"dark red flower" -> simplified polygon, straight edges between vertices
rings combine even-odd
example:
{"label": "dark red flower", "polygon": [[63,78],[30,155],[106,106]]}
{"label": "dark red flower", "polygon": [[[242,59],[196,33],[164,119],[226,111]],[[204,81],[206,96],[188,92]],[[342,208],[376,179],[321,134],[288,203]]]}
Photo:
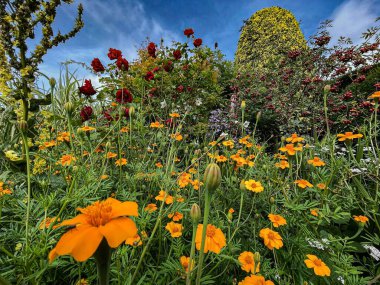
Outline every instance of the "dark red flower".
{"label": "dark red flower", "polygon": [[133,99],[132,95],[128,89],[125,88],[117,90],[116,95],[116,101],[120,103],[121,104],[131,103]]}
{"label": "dark red flower", "polygon": [[98,59],[100,58],[94,58],[91,63],[91,65],[94,71],[97,72],[103,72],[105,69],[100,60]]}
{"label": "dark red flower", "polygon": [[154,73],[150,71],[148,71],[145,76],[145,80],[150,81],[154,79]]}
{"label": "dark red flower", "polygon": [[122,56],[122,55],[121,51],[116,49],[110,48],[108,54],[109,59],[112,60],[117,59]]}
{"label": "dark red flower", "polygon": [[166,61],[168,62],[164,63],[163,67],[166,72],[169,72],[173,70],[173,62],[171,61]]}
{"label": "dark red flower", "polygon": [[84,85],[80,87],[79,88],[80,93],[81,93],[87,96],[91,96],[95,94],[96,94],[96,90],[93,87],[91,83],[91,80],[87,80],[86,78]]}
{"label": "dark red flower", "polygon": [[119,69],[124,71],[128,71],[129,67],[129,62],[127,60],[120,56],[117,60],[116,64]]}
{"label": "dark red flower", "polygon": [[128,119],[129,117],[129,108],[125,108],[125,115]]}
{"label": "dark red flower", "polygon": [[177,92],[182,93],[184,90],[184,86],[182,85],[180,85],[176,88]]}
{"label": "dark red flower", "polygon": [[80,112],[80,116],[82,120],[82,122],[84,122],[90,119],[93,113],[93,111],[92,107],[88,106],[84,106],[81,110]]}
{"label": "dark red flower", "polygon": [[295,50],[293,51],[289,51],[287,55],[290,59],[295,59],[302,54],[301,53],[299,50]]}
{"label": "dark red flower", "polygon": [[107,109],[109,110],[104,110],[103,113],[104,117],[109,121],[113,121],[114,119],[111,115],[112,109]]}
{"label": "dark red flower", "polygon": [[379,82],[375,84],[374,85],[375,88],[380,88],[380,82]]}
{"label": "dark red flower", "polygon": [[158,67],[153,68],[152,72],[154,73],[158,73],[156,72],[160,71],[160,67],[156,66]]}
{"label": "dark red flower", "polygon": [[184,35],[188,37],[189,37],[194,34],[194,32],[192,28],[188,28],[184,30]]}
{"label": "dark red flower", "polygon": [[179,60],[180,59],[182,55],[180,50],[177,50],[173,51],[173,56],[175,60]]}
{"label": "dark red flower", "polygon": [[327,36],[319,36],[321,37],[317,37],[313,38],[315,39],[315,44],[319,46],[321,46],[325,45],[329,43],[331,39],[331,37]]}
{"label": "dark red flower", "polygon": [[198,47],[202,45],[202,39],[198,38],[194,40],[193,43],[195,47]]}
{"label": "dark red flower", "polygon": [[153,97],[157,91],[157,89],[158,88],[154,87],[150,89],[149,92],[148,96],[151,97]]}
{"label": "dark red flower", "polygon": [[156,47],[155,43],[151,42],[150,42],[147,47],[147,49],[148,53],[151,57],[156,58]]}

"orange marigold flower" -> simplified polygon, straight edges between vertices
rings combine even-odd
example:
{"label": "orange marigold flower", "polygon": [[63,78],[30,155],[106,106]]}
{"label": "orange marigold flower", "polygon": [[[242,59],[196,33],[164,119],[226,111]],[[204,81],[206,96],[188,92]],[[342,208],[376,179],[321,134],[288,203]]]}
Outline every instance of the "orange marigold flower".
{"label": "orange marigold flower", "polygon": [[294,146],[294,144],[287,144],[283,147],[282,147],[278,149],[282,152],[289,153],[287,154],[292,156],[295,155],[297,151],[302,151],[302,146]]}
{"label": "orange marigold flower", "polygon": [[319,276],[330,276],[331,272],[328,266],[320,259],[317,256],[309,254],[307,255],[306,255],[308,259],[304,260],[305,263],[308,268],[312,268],[314,269],[314,273]]}
{"label": "orange marigold flower", "polygon": [[64,142],[62,141],[69,142],[70,140],[70,133],[68,132],[60,132],[57,137],[57,141]]}
{"label": "orange marigold flower", "polygon": [[12,191],[10,189],[6,188],[4,188],[4,182],[0,181],[0,197],[7,194],[10,195],[8,194],[12,194]]}
{"label": "orange marigold flower", "polygon": [[156,122],[152,122],[150,125],[150,128],[163,128],[164,126],[164,125],[157,121]]}
{"label": "orange marigold flower", "polygon": [[231,207],[228,211],[228,213],[232,214],[233,213],[236,211],[232,208]]}
{"label": "orange marigold flower", "polygon": [[180,116],[180,114],[178,113],[173,112],[175,113],[171,113],[168,115],[172,118],[179,118]]}
{"label": "orange marigold flower", "polygon": [[226,157],[222,155],[219,155],[215,157],[216,161],[219,162],[226,162],[227,161],[227,157]]}
{"label": "orange marigold flower", "polygon": [[113,158],[117,157],[117,154],[112,152],[107,152],[106,157],[109,158]]}
{"label": "orange marigold flower", "polygon": [[364,224],[370,220],[365,216],[361,215],[358,215],[360,216],[354,215],[353,217],[355,221],[360,222],[358,223],[362,223]]}
{"label": "orange marigold flower", "polygon": [[115,248],[128,238],[133,237],[137,234],[137,228],[134,222],[129,216],[138,216],[138,205],[134,202],[122,202],[113,198],[109,198],[104,201],[98,201],[85,208],[77,208],[82,213],[72,219],[63,221],[59,226],[66,226],[75,227],[62,235],[56,246],[49,254],[49,259],[51,263],[59,255],[71,255],[76,261],[85,261],[93,255],[104,238],[111,248]]}
{"label": "orange marigold flower", "polygon": [[[56,222],[56,221],[60,221],[59,217],[58,220],[57,219],[57,217],[47,217],[40,223],[39,228],[41,230],[49,228],[51,224]],[[57,228],[59,226],[53,226],[53,229]]]}
{"label": "orange marigold flower", "polygon": [[377,91],[375,92],[371,95],[367,98],[369,99],[375,99],[379,100],[380,96],[380,91]]}
{"label": "orange marigold flower", "polygon": [[180,258],[180,262],[182,266],[186,273],[187,272],[188,272],[190,268],[190,271],[194,268],[195,262],[196,261],[192,260],[191,265],[190,267],[190,257],[182,256]]}
{"label": "orange marigold flower", "polygon": [[[207,253],[209,251],[219,254],[222,248],[226,246],[226,240],[225,236],[221,230],[213,225],[209,224],[207,226],[206,232],[206,236],[204,249],[204,253]],[[201,246],[202,238],[203,224],[198,224],[195,240],[197,250],[200,250]]]}
{"label": "orange marigold flower", "polygon": [[176,134],[171,134],[170,136],[171,138],[176,140],[177,141],[182,141],[183,137],[180,133],[174,133]]}
{"label": "orange marigold flower", "polygon": [[305,140],[304,138],[300,137],[295,133],[293,133],[290,137],[286,138],[286,141],[292,143],[296,143],[301,142]]}
{"label": "orange marigold flower", "polygon": [[122,166],[127,164],[127,159],[123,158],[116,160],[115,163],[116,166]]}
{"label": "orange marigold flower", "polygon": [[228,141],[223,141],[223,143],[222,144],[227,147],[231,149],[234,148],[234,141],[232,140],[226,140]]}
{"label": "orange marigold flower", "polygon": [[316,218],[319,214],[319,209],[315,208],[316,209],[311,209],[310,211],[311,215],[316,216]]}
{"label": "orange marigold flower", "polygon": [[84,126],[78,129],[85,132],[89,132],[95,130],[96,130],[96,128],[88,126]]}
{"label": "orange marigold flower", "polygon": [[316,167],[323,166],[325,165],[325,161],[324,163],[319,157],[315,157],[312,159],[308,160],[308,164],[310,164]]}
{"label": "orange marigold flower", "polygon": [[268,228],[263,228],[265,229],[261,229],[260,232],[259,236],[262,238],[263,238],[265,246],[266,246],[271,250],[275,249],[274,248],[278,249],[282,247],[283,246],[282,237],[278,234],[279,233]]}
{"label": "orange marigold flower", "polygon": [[327,185],[326,187],[326,184],[322,183],[318,183],[317,185],[317,189],[318,188],[322,190],[326,189]]}
{"label": "orange marigold flower", "polygon": [[193,185],[194,190],[199,190],[200,186],[204,185],[203,184],[203,182],[200,182],[200,181],[196,179],[197,180],[191,181],[192,187]]}
{"label": "orange marigold flower", "polygon": [[176,213],[170,213],[168,216],[168,218],[172,219],[174,221],[178,221],[182,220],[183,216],[183,214],[179,212],[174,212]]}
{"label": "orange marigold flower", "polygon": [[182,224],[177,223],[173,222],[168,222],[165,228],[165,229],[169,231],[171,235],[171,237],[176,238],[181,236],[182,234],[182,228],[183,230]]}
{"label": "orange marigold flower", "polygon": [[361,134],[353,134],[353,132],[346,132],[343,134],[337,134],[338,139],[339,137],[338,141],[341,141],[350,140],[362,138],[364,136]]}
{"label": "orange marigold flower", "polygon": [[162,168],[163,166],[161,162],[158,162],[154,165],[158,168]]}
{"label": "orange marigold flower", "polygon": [[125,244],[133,246],[141,246],[142,244],[141,238],[137,233],[135,236],[127,238],[125,242]]}
{"label": "orange marigold flower", "polygon": [[173,197],[165,192],[166,191],[162,190],[159,193],[159,195],[155,197],[156,200],[161,201],[165,201],[166,204],[172,204],[173,202]]}
{"label": "orange marigold flower", "polygon": [[123,126],[120,130],[121,133],[127,133],[129,131],[129,127],[124,126],[124,128]]}
{"label": "orange marigold flower", "polygon": [[256,181],[252,179],[245,181],[244,184],[246,189],[256,193],[262,192],[264,189],[264,188],[261,183],[261,182]]}
{"label": "orange marigold flower", "polygon": [[287,160],[281,160],[280,162],[276,163],[275,162],[275,167],[283,169],[288,168],[289,168],[290,165],[289,164]]}
{"label": "orange marigold flower", "polygon": [[240,285],[274,285],[274,283],[273,282],[269,280],[264,280],[266,279],[262,276],[252,275],[247,277],[242,281],[237,284]]}
{"label": "orange marigold flower", "polygon": [[109,176],[105,174],[104,174],[100,176],[100,179],[103,180],[107,179]]}
{"label": "orange marigold flower", "polygon": [[63,155],[61,158],[59,163],[63,166],[70,166],[74,161],[75,163],[76,159],[74,156],[67,154],[68,155]]}
{"label": "orange marigold flower", "polygon": [[187,186],[191,181],[191,175],[189,173],[183,172],[185,173],[182,173],[178,179],[178,184],[180,188],[183,188]]}
{"label": "orange marigold flower", "polygon": [[217,141],[213,141],[208,144],[211,146],[215,146],[217,143]]}
{"label": "orange marigold flower", "polygon": [[239,255],[238,260],[240,262],[242,270],[247,271],[245,272],[250,272],[254,274],[258,273],[260,270],[260,262],[257,263],[259,264],[255,264],[254,258],[254,254],[253,253],[248,251],[244,251]]}
{"label": "orange marigold flower", "polygon": [[144,209],[146,211],[151,213],[157,210],[158,208],[156,204],[152,203],[148,204]]}
{"label": "orange marigold flower", "polygon": [[313,186],[313,184],[312,184],[306,180],[304,179],[299,179],[301,180],[297,180],[293,183],[297,184],[300,188],[306,189],[304,188],[308,187],[312,188]]}
{"label": "orange marigold flower", "polygon": [[273,214],[269,214],[268,217],[269,219],[272,223],[274,227],[277,227],[287,224],[286,219],[284,218],[280,215]]}

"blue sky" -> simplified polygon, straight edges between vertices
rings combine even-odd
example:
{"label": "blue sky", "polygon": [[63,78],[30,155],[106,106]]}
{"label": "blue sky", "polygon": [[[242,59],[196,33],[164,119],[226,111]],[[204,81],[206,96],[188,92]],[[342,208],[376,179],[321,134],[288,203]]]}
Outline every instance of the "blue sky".
{"label": "blue sky", "polygon": [[[321,22],[327,19],[335,20],[335,26],[331,30],[332,37],[336,39],[340,35],[351,36],[355,42],[360,41],[360,34],[369,27],[380,14],[380,0],[217,0],[113,0],[76,0],[73,5],[64,5],[59,9],[56,26],[60,28],[62,32],[69,30],[73,23],[76,10],[75,4],[84,3],[84,19],[85,25],[77,37],[53,49],[45,57],[40,71],[47,73],[51,76],[56,76],[59,72],[59,63],[70,59],[76,61],[89,63],[95,56],[105,61],[108,47],[121,49],[129,61],[136,57],[136,50],[148,36],[152,41],[159,42],[162,36],[168,44],[173,40],[184,41],[183,29],[189,27],[194,29],[197,37],[201,37],[207,45],[212,46],[218,41],[219,47],[228,59],[233,60],[239,36],[239,30],[244,20],[249,18],[254,12],[265,7],[278,6],[285,8],[291,11],[301,23],[301,28],[307,38],[316,31]],[[86,74],[80,71],[81,76]]]}

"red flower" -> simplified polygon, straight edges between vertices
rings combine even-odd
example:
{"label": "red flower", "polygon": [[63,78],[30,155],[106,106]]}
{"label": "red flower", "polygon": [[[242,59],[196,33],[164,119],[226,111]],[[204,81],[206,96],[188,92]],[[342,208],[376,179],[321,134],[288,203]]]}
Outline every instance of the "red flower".
{"label": "red flower", "polygon": [[198,38],[196,39],[195,39],[193,43],[195,47],[198,47],[202,45],[202,39]]}
{"label": "red flower", "polygon": [[94,58],[91,63],[91,65],[94,71],[97,72],[103,72],[105,70],[104,67],[99,59],[100,58]]}
{"label": "red flower", "polygon": [[159,71],[160,71],[160,67],[156,67],[154,68],[153,68],[152,72],[155,73]]}
{"label": "red flower", "polygon": [[87,96],[91,96],[95,94],[96,94],[96,90],[93,87],[91,83],[91,80],[87,80],[86,78],[84,85],[80,87],[79,88],[80,93],[81,93]]}
{"label": "red flower", "polygon": [[145,76],[145,80],[150,81],[154,79],[154,73],[150,71],[148,71]]}
{"label": "red flower", "polygon": [[153,97],[157,91],[157,89],[158,88],[154,87],[150,89],[149,92],[148,96],[151,97]]}
{"label": "red flower", "polygon": [[184,86],[183,85],[179,85],[176,89],[179,93],[182,93],[184,90]]}
{"label": "red flower", "polygon": [[125,108],[125,115],[128,119],[129,117],[129,108]]}
{"label": "red flower", "polygon": [[119,69],[124,71],[128,71],[129,66],[129,62],[127,60],[120,56],[121,57],[118,57],[116,64]]}
{"label": "red flower", "polygon": [[150,42],[147,47],[148,53],[151,57],[156,58],[156,47],[155,43],[151,42]]}
{"label": "red flower", "polygon": [[175,50],[173,53],[173,58],[174,56],[175,60],[179,60],[180,59],[182,55],[180,50]]}
{"label": "red flower", "polygon": [[82,120],[82,122],[84,122],[90,119],[93,113],[93,109],[89,106],[85,106],[81,109],[80,114],[80,116]]}
{"label": "red flower", "polygon": [[117,90],[116,95],[116,101],[120,103],[121,104],[131,103],[133,99],[132,95],[128,89],[125,88]]}
{"label": "red flower", "polygon": [[166,72],[169,72],[173,70],[173,65],[172,61],[167,61],[169,62],[164,63],[163,67]]}
{"label": "red flower", "polygon": [[108,109],[108,110],[103,111],[103,114],[105,118],[109,121],[111,121],[115,119],[111,116],[110,112],[112,112],[112,109]]}
{"label": "red flower", "polygon": [[118,59],[118,58],[122,56],[122,55],[121,51],[116,49],[110,48],[109,51],[108,56],[110,60]]}
{"label": "red flower", "polygon": [[188,37],[189,37],[194,34],[194,33],[193,29],[189,28],[188,28],[184,30],[184,35]]}

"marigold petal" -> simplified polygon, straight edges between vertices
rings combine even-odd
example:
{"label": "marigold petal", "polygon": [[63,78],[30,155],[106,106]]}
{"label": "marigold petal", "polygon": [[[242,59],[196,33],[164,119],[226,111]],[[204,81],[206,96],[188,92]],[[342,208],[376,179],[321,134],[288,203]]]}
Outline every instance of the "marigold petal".
{"label": "marigold petal", "polygon": [[115,205],[112,206],[112,218],[115,218],[123,216],[138,216],[138,205],[136,202],[132,202],[128,201],[126,202],[125,202]]}
{"label": "marigold petal", "polygon": [[79,224],[87,224],[87,220],[86,215],[82,214],[79,214],[79,215],[71,219],[65,220],[58,225],[61,226],[73,226]]}
{"label": "marigold petal", "polygon": [[134,237],[137,233],[137,229],[136,225],[132,219],[125,217],[119,217],[121,218],[114,219],[109,222],[103,226],[99,227],[99,230],[104,237],[106,238],[108,243],[110,247],[115,248],[117,247],[124,241],[128,238]]}

